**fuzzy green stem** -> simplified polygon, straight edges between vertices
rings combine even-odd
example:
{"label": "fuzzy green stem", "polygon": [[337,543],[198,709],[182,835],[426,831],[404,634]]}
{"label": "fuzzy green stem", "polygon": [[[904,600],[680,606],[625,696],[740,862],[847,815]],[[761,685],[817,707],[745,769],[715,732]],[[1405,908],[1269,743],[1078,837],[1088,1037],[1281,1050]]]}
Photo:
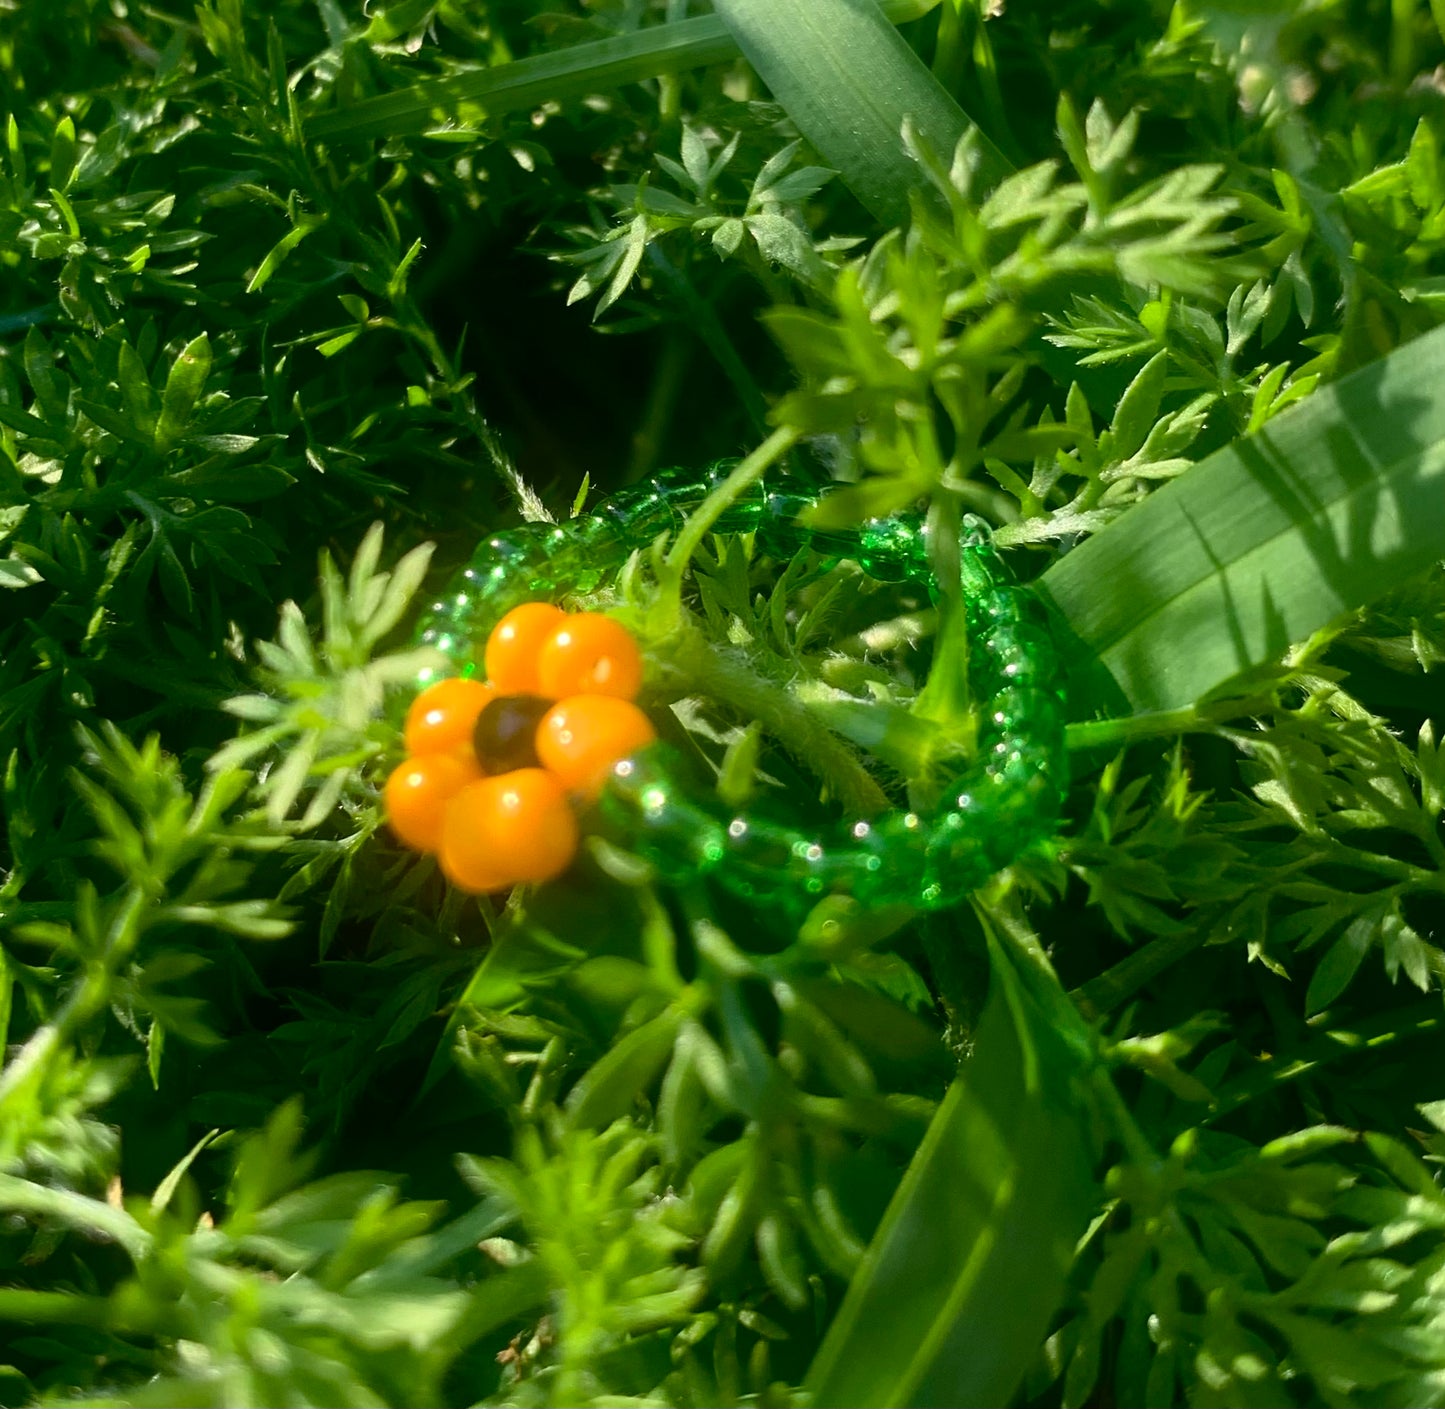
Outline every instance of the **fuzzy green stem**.
{"label": "fuzzy green stem", "polygon": [[1195,704],[1179,708],[1149,712],[1135,716],[1083,721],[1067,724],[1065,732],[1066,745],[1071,752],[1095,749],[1116,749],[1145,738],[1197,732],[1213,732],[1216,721],[1203,712]]}
{"label": "fuzzy green stem", "polygon": [[[661,130],[670,131],[677,126],[680,114],[681,94],[681,80],[677,73],[666,73],[658,77],[658,105]],[[665,24],[678,24],[686,18],[687,0],[667,0],[664,19]]]}
{"label": "fuzzy green stem", "polygon": [[746,717],[755,719],[794,756],[822,780],[846,811],[867,817],[888,810],[892,803],[849,746],[821,725],[810,710],[786,688],[768,681],[735,653],[725,653],[713,647],[695,624],[688,622],[667,641],[669,668],[677,695],[698,693],[733,706]]}
{"label": "fuzzy green stem", "polygon": [[1390,42],[1389,49],[1391,78],[1401,86],[1407,85],[1418,67],[1414,31],[1418,0],[1392,0]]}

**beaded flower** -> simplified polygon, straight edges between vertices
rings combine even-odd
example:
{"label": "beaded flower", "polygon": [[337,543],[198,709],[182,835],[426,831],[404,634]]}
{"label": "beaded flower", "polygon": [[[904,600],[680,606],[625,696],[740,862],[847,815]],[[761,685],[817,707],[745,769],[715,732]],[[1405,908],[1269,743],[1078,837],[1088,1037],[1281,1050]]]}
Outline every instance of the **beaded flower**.
{"label": "beaded flower", "polygon": [[430,685],[413,700],[403,731],[407,757],[386,781],[385,800],[391,828],[405,845],[435,855],[449,881],[471,893],[499,892],[518,884],[546,882],[566,871],[577,851],[579,830],[572,803],[593,800],[614,765],[656,739],[649,718],[633,703],[642,682],[642,655],[629,632],[610,617],[592,613],[569,614],[550,604],[533,601],[514,608],[500,620],[487,641],[484,658],[485,679],[453,676]]}
{"label": "beaded flower", "polygon": [[[568,799],[596,799],[590,824],[651,866],[663,884],[713,883],[790,926],[827,895],[867,908],[906,906],[927,911],[954,905],[1054,830],[1068,783],[1062,680],[1047,613],[1029,588],[1015,584],[981,519],[964,516],[956,545],[957,597],[967,629],[967,689],[974,715],[964,759],[927,816],[901,808],[870,818],[841,817],[831,826],[798,825],[783,796],[742,816],[698,786],[683,758],[659,741],[630,701],[641,673],[635,642],[609,617],[567,616],[538,598],[590,592],[633,553],[682,528],[732,472],[721,464],[701,477],[675,471],[614,495],[591,512],[559,524],[525,524],[490,536],[418,626],[417,644],[435,648],[464,675],[477,667],[475,643],[485,639],[486,684],[442,681],[424,670],[414,717],[447,719],[440,688],[471,693],[455,732],[473,747],[456,759],[447,746],[418,748],[387,787],[394,829],[412,844],[435,851],[450,878],[474,892],[559,875],[575,853],[578,827]],[[913,584],[941,605],[925,523],[905,516],[867,521],[851,529],[816,528],[811,522],[827,489],[782,476],[773,484],[750,479],[709,522],[713,532],[749,534],[764,553],[782,563],[806,549],[850,561],[876,581]],[[517,701],[534,694],[548,711],[537,726],[490,710],[497,694]],[[532,743],[538,767],[495,749],[514,732]],[[563,659],[584,660],[596,652],[596,673],[553,677]],[[585,622],[586,649],[561,646],[562,623]]]}

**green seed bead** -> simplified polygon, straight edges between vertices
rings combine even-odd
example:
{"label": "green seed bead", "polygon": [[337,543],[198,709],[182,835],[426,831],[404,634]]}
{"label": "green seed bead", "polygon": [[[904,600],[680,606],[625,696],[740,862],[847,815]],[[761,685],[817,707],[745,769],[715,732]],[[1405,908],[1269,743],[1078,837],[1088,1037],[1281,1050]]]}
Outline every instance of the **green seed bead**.
{"label": "green seed bead", "polygon": [[725,855],[725,823],[688,798],[674,780],[678,771],[676,758],[665,745],[656,745],[617,765],[595,808],[604,832],[638,853],[670,881],[681,881],[716,867]]}
{"label": "green seed bead", "polygon": [[928,559],[926,525],[896,519],[868,521],[859,532],[855,558],[864,572],[882,581],[931,580],[931,570]]}

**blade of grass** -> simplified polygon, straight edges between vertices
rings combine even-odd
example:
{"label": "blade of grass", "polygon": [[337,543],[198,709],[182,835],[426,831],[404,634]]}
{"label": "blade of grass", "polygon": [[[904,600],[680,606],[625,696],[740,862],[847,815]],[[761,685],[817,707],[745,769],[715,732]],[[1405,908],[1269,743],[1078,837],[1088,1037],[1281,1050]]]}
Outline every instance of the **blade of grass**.
{"label": "blade of grass", "polygon": [[1093,1209],[1095,1195],[1084,1119],[1065,1103],[1079,1060],[1060,1040],[1001,944],[991,937],[992,981],[973,1053],[940,1107],[852,1282],[808,1376],[809,1403],[869,1406],[998,1405],[1010,1403],[1058,1306],[1077,1242]]}
{"label": "blade of grass", "polygon": [[[925,143],[948,156],[972,122],[887,19],[876,0],[715,0],[715,8],[752,64],[799,129],[871,213],[887,226],[902,224],[908,218],[911,193],[920,188],[918,169],[901,138],[906,117]],[[999,179],[1012,169],[1007,159],[980,133],[989,179]]]}
{"label": "blade of grass", "polygon": [[[719,17],[707,16],[647,27],[629,34],[530,56],[508,64],[433,80],[315,116],[304,125],[308,138],[323,141],[361,141],[384,137],[415,135],[534,107],[546,101],[563,101],[677,72],[727,62],[740,54],[738,43]],[[885,0],[883,13],[897,25],[920,17],[935,7],[939,0]]]}
{"label": "blade of grass", "polygon": [[1192,703],[1246,671],[1277,658],[1289,645],[1427,568],[1445,549],[1445,333],[1439,329],[1339,381],[1205,460],[1055,563],[1040,579],[1040,589],[1062,619],[1072,710],[1076,717],[1175,709]]}

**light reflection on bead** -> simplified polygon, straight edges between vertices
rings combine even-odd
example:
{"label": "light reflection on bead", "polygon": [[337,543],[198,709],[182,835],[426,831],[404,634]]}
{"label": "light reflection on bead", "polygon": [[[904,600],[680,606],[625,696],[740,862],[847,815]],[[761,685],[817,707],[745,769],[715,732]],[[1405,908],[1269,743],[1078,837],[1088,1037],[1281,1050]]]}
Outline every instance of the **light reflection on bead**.
{"label": "light reflection on bead", "polygon": [[[903,811],[842,824],[830,838],[805,834],[770,816],[729,817],[710,800],[693,800],[682,783],[683,761],[662,743],[616,765],[595,811],[602,827],[653,865],[664,880],[679,884],[703,875],[745,900],[796,918],[826,892],[852,895],[863,906],[906,905],[929,910],[956,904],[1053,829],[1068,781],[1057,653],[1036,600],[1011,584],[983,522],[969,515],[962,526],[960,570],[971,641],[969,686],[980,711],[976,761],[944,791],[953,804],[931,820]],[[473,651],[504,613],[522,602],[593,591],[629,554],[674,531],[732,468],[722,463],[701,476],[668,471],[645,485],[618,493],[591,513],[559,525],[526,525],[491,536],[481,545],[447,598],[432,605],[417,638],[449,655],[457,671],[474,671]],[[762,551],[789,559],[805,548],[852,560],[878,581],[916,583],[934,597],[926,523],[899,518],[867,521],[854,531],[814,530],[797,521],[818,495],[791,482],[755,487],[718,519],[715,533],[754,533]],[[437,678],[429,668],[418,675],[419,687]]]}

